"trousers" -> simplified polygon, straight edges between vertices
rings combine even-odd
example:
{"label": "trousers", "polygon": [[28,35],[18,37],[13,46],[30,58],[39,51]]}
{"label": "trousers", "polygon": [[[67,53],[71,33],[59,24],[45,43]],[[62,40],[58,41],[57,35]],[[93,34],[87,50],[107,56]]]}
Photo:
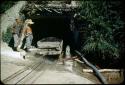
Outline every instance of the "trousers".
{"label": "trousers", "polygon": [[19,44],[19,38],[18,34],[13,34],[14,42],[14,47],[17,47]]}
{"label": "trousers", "polygon": [[32,41],[33,39],[33,35],[31,33],[30,35],[26,36],[26,45],[25,43],[26,47],[27,48],[29,48],[27,49],[31,48]]}

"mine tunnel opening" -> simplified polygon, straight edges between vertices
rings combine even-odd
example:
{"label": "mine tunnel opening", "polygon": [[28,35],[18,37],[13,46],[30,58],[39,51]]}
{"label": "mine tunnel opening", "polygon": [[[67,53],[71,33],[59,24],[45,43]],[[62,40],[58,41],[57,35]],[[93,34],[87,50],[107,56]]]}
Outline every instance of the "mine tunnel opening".
{"label": "mine tunnel opening", "polygon": [[74,49],[74,45],[73,34],[70,28],[70,24],[71,16],[62,15],[60,16],[42,16],[33,18],[32,16],[32,19],[34,23],[32,26],[33,34],[33,38],[34,36],[33,40],[32,45],[36,47],[37,47],[37,42],[42,39],[48,37],[55,37],[63,40],[63,50],[65,50],[66,46],[69,45],[71,49]]}

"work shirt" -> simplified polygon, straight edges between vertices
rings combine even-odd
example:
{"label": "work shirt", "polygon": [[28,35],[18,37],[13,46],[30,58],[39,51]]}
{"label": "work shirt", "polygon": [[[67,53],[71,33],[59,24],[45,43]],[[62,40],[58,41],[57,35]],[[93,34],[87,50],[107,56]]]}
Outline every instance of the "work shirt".
{"label": "work shirt", "polygon": [[20,23],[15,22],[12,29],[12,33],[14,33],[18,35],[20,35],[20,34],[22,30],[23,25],[24,24]]}
{"label": "work shirt", "polygon": [[27,26],[28,27],[23,28],[23,34],[27,36],[30,34],[32,34],[32,30],[31,27]]}

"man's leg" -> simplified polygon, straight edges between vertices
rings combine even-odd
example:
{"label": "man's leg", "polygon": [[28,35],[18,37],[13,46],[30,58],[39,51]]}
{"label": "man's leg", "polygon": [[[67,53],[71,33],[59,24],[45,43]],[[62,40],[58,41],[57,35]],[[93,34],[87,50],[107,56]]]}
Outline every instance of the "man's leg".
{"label": "man's leg", "polygon": [[26,37],[26,46],[27,52],[31,47],[32,41],[33,37],[34,36],[30,35]]}
{"label": "man's leg", "polygon": [[14,42],[14,50],[17,51],[18,42],[19,38],[17,34],[13,34]]}
{"label": "man's leg", "polygon": [[23,43],[24,37],[24,35],[22,35],[19,40],[18,50],[19,49],[20,49]]}

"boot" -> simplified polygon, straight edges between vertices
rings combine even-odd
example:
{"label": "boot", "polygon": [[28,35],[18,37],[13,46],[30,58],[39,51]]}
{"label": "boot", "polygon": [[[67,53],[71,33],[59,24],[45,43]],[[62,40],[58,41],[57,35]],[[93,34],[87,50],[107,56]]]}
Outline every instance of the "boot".
{"label": "boot", "polygon": [[26,52],[30,52],[29,48],[26,48],[25,50]]}
{"label": "boot", "polygon": [[17,47],[14,47],[13,50],[16,51],[17,51]]}

